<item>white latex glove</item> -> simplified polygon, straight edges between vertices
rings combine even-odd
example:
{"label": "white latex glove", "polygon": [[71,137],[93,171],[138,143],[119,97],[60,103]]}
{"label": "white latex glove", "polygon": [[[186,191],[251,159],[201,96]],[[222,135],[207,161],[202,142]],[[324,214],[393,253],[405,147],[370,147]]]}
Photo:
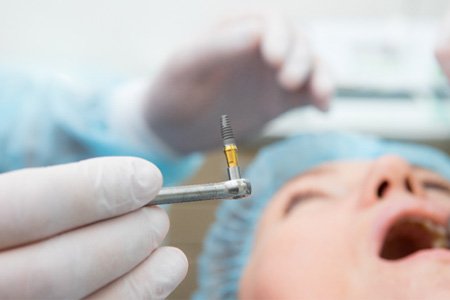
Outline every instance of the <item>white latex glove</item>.
{"label": "white latex glove", "polygon": [[155,133],[175,150],[181,153],[208,149],[220,145],[220,115],[229,114],[236,139],[241,140],[255,134],[270,120],[291,108],[311,104],[323,110],[327,109],[334,87],[327,68],[312,54],[306,37],[294,26],[279,14],[267,13],[243,16],[225,21],[202,37],[192,40],[191,44],[174,55],[158,77],[149,95],[145,110],[147,121],[151,129]]}
{"label": "white latex glove", "polygon": [[45,168],[26,169],[0,175],[0,299],[71,299],[89,296],[117,299],[165,298],[184,279],[187,269],[187,259],[180,250],[170,247],[158,247],[168,231],[169,221],[165,212],[158,207],[143,207],[159,192],[162,180],[159,170],[152,164],[142,159],[127,157],[90,159],[77,163]]}
{"label": "white latex glove", "polygon": [[439,30],[438,39],[436,47],[436,56],[445,74],[450,82],[450,11],[444,19]]}

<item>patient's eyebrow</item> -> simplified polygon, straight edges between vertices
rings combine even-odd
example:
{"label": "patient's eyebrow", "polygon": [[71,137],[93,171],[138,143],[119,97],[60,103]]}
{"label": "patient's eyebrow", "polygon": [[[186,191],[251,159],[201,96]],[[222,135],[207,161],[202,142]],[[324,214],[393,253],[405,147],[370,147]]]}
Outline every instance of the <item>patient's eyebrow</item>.
{"label": "patient's eyebrow", "polygon": [[332,166],[328,165],[321,165],[323,166],[316,167],[308,170],[302,173],[301,173],[294,177],[290,180],[288,181],[295,181],[309,177],[313,177],[322,175],[327,174],[333,173],[335,170],[336,169]]}

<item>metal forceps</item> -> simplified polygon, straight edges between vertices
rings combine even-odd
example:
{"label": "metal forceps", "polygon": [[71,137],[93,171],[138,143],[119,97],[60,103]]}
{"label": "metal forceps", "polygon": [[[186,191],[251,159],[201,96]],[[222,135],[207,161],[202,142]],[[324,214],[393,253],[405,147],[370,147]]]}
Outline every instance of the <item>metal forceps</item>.
{"label": "metal forceps", "polygon": [[247,197],[251,195],[251,184],[247,179],[241,178],[240,173],[237,156],[237,148],[229,120],[227,115],[222,115],[221,120],[221,132],[224,145],[224,152],[226,157],[228,168],[227,168],[229,180],[221,182],[215,183],[193,185],[173,187],[163,188],[155,198],[149,205],[169,204],[209,200],[234,199],[238,199]]}

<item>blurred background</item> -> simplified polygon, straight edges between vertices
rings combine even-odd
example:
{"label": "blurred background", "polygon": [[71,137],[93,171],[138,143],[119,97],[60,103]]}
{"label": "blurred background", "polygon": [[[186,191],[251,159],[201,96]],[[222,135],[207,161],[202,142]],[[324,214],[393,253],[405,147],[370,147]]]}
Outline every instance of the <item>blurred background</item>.
{"label": "blurred background", "polygon": [[325,116],[309,111],[296,112],[269,127],[266,135],[272,137],[288,134],[301,130],[322,130],[330,127],[372,132],[395,138],[438,140],[449,135],[448,101],[441,101],[450,94],[434,60],[433,49],[437,25],[449,5],[446,0],[370,0],[313,1],[275,0],[255,1],[215,0],[213,4],[207,0],[167,1],[139,0],[43,0],[39,1],[23,0],[0,0],[0,63],[7,63],[44,66],[67,72],[77,72],[87,68],[132,76],[150,76],[155,73],[170,53],[190,37],[210,27],[220,16],[263,8],[273,8],[283,12],[302,26],[311,39],[314,48],[331,66],[339,86],[338,99],[330,115]]}
{"label": "blurred background", "polygon": [[[0,63],[51,69],[70,74],[93,70],[132,77],[151,76],[161,67],[168,55],[191,36],[208,28],[221,16],[264,8],[273,8],[283,12],[304,28],[315,49],[330,64],[338,85],[338,90],[330,113],[325,115],[308,109],[294,110],[275,120],[254,143],[241,147],[240,158],[245,166],[260,145],[298,132],[334,129],[352,130],[377,134],[389,138],[425,142],[449,150],[450,146],[450,90],[434,59],[433,51],[439,22],[450,5],[447,0],[339,0],[334,1],[262,0],[249,1],[235,0],[188,0],[184,1],[124,0],[0,0]],[[187,253],[190,263],[190,270],[187,278],[170,299],[187,299],[195,288],[196,261],[204,234],[213,218],[217,203],[175,205],[170,211],[172,225],[168,243],[178,246]],[[224,180],[226,175],[225,162],[220,152],[211,152],[203,167],[189,183],[200,183]]]}

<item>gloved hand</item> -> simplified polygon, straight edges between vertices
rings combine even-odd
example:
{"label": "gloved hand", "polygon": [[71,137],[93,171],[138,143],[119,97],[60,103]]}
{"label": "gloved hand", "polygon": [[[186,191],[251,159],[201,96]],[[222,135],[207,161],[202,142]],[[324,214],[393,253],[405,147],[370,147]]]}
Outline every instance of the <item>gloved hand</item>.
{"label": "gloved hand", "polygon": [[157,78],[149,94],[145,108],[146,118],[151,130],[175,150],[183,154],[193,151],[208,149],[221,144],[218,138],[220,115],[229,114],[237,140],[241,140],[255,134],[270,120],[291,108],[311,104],[322,110],[326,110],[334,88],[327,68],[312,54],[306,37],[293,25],[279,15],[274,13],[249,15],[227,20],[200,38],[192,40],[191,44],[174,55]]}
{"label": "gloved hand", "polygon": [[445,74],[450,82],[450,11],[449,11],[443,21],[439,30],[438,35],[438,39],[435,52],[438,60]]}
{"label": "gloved hand", "polygon": [[183,279],[187,270],[187,259],[180,250],[170,247],[158,247],[168,230],[169,221],[165,212],[157,207],[140,208],[148,203],[159,191],[162,181],[160,172],[155,166],[142,159],[127,157],[89,159],[82,162],[45,168],[25,169],[0,175],[0,299],[48,299],[52,298],[61,299],[81,298],[86,296],[119,299],[165,298]]}

